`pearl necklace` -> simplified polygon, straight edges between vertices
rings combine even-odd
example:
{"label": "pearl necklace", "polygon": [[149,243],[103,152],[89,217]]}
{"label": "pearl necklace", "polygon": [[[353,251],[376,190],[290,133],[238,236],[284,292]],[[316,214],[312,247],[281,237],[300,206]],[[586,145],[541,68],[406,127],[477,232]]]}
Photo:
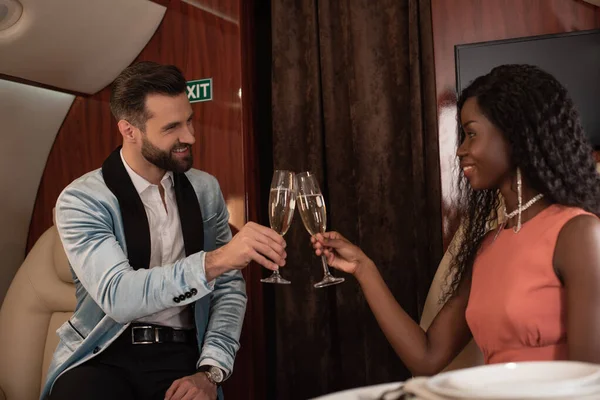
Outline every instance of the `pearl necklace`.
{"label": "pearl necklace", "polygon": [[501,225],[499,230],[495,238],[497,237],[499,233],[505,226],[507,221],[517,216],[519,217],[517,225],[513,229],[515,233],[519,232],[521,228],[521,213],[529,208],[538,201],[544,197],[544,195],[540,193],[527,202],[526,204],[522,206],[519,204],[518,208],[510,213],[507,213],[506,207],[507,206],[503,205],[503,209],[505,216],[505,220]]}
{"label": "pearl necklace", "polygon": [[[526,210],[539,200],[545,196],[542,194],[538,194],[530,200],[523,206],[521,207],[520,211],[522,212]],[[506,219],[511,219],[515,217],[519,212],[519,208],[516,209],[510,213],[507,213],[507,211],[506,206],[503,206],[503,210],[506,217]]]}

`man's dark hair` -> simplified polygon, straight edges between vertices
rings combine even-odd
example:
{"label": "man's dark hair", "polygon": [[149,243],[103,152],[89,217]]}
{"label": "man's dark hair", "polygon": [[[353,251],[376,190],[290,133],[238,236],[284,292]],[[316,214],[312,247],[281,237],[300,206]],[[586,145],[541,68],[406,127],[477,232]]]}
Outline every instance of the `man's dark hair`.
{"label": "man's dark hair", "polygon": [[163,65],[153,62],[144,61],[133,64],[124,70],[113,82],[110,104],[111,112],[117,121],[124,119],[143,131],[147,120],[151,117],[146,107],[146,97],[151,94],[160,94],[170,96],[176,96],[186,92],[186,80],[181,71],[174,65]]}

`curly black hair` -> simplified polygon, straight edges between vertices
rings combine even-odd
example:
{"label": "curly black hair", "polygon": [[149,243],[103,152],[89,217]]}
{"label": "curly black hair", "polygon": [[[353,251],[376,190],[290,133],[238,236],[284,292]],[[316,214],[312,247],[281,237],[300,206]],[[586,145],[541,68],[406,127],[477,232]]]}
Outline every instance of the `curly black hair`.
{"label": "curly black hair", "polygon": [[[551,203],[578,207],[600,216],[600,176],[597,172],[593,151],[583,131],[578,113],[565,87],[550,74],[537,67],[529,65],[503,65],[495,68],[489,73],[474,80],[461,94],[457,103],[459,146],[466,135],[460,123],[460,114],[467,98],[476,98],[479,107],[488,120],[501,131],[509,143],[512,169],[520,168],[524,181],[533,189],[545,195],[545,200]],[[498,218],[497,211],[500,204],[499,189],[480,190],[476,191],[471,188],[463,174],[459,172],[458,185],[458,205],[463,227],[463,238],[453,255],[448,274],[449,282],[442,300],[455,295],[463,279],[469,276],[482,242],[490,227]]]}

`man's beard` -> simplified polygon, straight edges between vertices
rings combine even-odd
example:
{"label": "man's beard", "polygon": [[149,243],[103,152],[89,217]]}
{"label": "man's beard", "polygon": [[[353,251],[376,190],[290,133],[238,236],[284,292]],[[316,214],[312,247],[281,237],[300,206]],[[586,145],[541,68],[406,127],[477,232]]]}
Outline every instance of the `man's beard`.
{"label": "man's beard", "polygon": [[[183,144],[178,141],[169,151],[164,151],[154,146],[144,135],[142,138],[142,156],[149,162],[163,170],[170,171],[177,173],[183,173],[187,171],[192,167],[193,161],[191,145]],[[188,156],[184,158],[177,158],[172,152],[176,149],[180,149],[183,147],[188,147]]]}

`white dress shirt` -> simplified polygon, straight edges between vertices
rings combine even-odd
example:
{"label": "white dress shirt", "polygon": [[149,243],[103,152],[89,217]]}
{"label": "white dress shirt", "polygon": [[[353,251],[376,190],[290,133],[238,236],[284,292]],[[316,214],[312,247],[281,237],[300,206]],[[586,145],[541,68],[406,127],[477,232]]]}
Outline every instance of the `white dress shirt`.
{"label": "white dress shirt", "polygon": [[[121,157],[124,165],[143,203],[149,223],[151,243],[151,251],[149,268],[159,267],[165,265],[171,264],[185,257],[184,242],[174,188],[173,173],[169,171],[162,178],[160,184],[164,189],[164,204],[157,185],[152,184],[132,170],[125,160],[121,152]],[[173,327],[190,329],[194,327],[192,311],[188,306],[176,306],[145,317],[135,321]]]}

